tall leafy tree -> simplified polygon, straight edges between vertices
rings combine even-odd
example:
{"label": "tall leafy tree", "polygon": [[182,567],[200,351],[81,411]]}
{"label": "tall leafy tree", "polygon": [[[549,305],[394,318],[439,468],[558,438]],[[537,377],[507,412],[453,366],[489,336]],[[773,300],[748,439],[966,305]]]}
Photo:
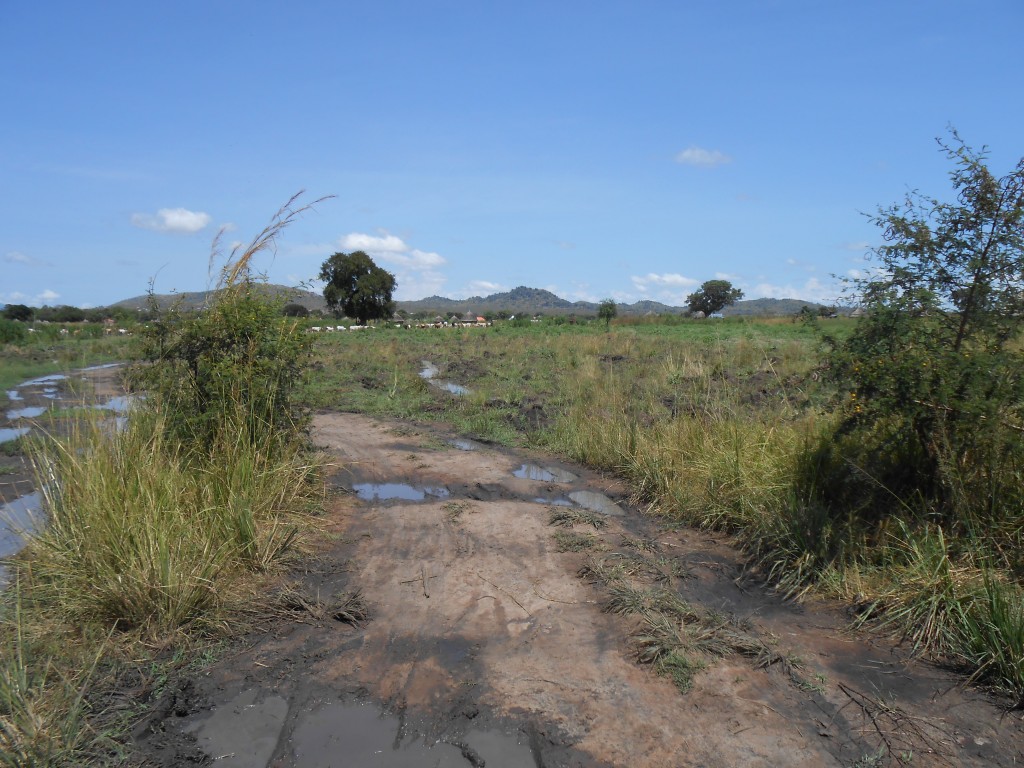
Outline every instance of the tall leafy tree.
{"label": "tall leafy tree", "polygon": [[742,290],[734,288],[728,280],[711,280],[703,283],[699,290],[689,295],[686,301],[691,312],[703,312],[707,315],[717,312],[723,308],[743,298]]}
{"label": "tall leafy tree", "polygon": [[325,282],[324,295],[328,308],[336,314],[358,318],[361,324],[366,324],[369,320],[389,318],[393,313],[395,305],[392,298],[396,283],[394,275],[376,265],[368,254],[362,251],[356,251],[350,254],[336,253],[323,262],[319,277]]}
{"label": "tall leafy tree", "polygon": [[829,365],[846,398],[845,432],[859,434],[874,451],[863,460],[889,496],[929,498],[934,509],[949,519],[964,517],[960,501],[989,499],[990,512],[1011,510],[1010,496],[1023,503],[1017,469],[1024,463],[1024,360],[1018,346],[1024,326],[1024,157],[1010,173],[998,178],[988,167],[987,150],[974,151],[952,130],[950,139],[938,143],[952,166],[950,176],[954,194],[946,201],[911,192],[902,203],[880,209],[872,220],[882,231],[884,244],[872,250],[875,263],[864,278],[853,282],[867,312],[849,338],[835,345]]}
{"label": "tall leafy tree", "polygon": [[2,315],[5,319],[26,322],[32,320],[35,313],[33,308],[22,304],[9,304],[2,310]]}

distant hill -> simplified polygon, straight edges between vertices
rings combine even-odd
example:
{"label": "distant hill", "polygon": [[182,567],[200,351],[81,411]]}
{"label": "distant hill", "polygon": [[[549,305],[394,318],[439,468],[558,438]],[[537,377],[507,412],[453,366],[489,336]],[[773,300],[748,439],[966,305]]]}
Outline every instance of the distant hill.
{"label": "distant hill", "polygon": [[[266,284],[259,287],[270,296],[276,298],[280,297],[289,302],[301,304],[311,311],[321,310],[326,311],[326,303],[322,295],[301,289],[272,284]],[[203,308],[217,291],[203,291],[154,295],[160,310],[165,310],[180,302],[180,307],[184,312]],[[142,295],[117,302],[110,307],[124,308],[132,311],[149,308],[149,295]]]}
{"label": "distant hill", "polygon": [[[577,315],[596,315],[599,304],[593,302],[577,301],[573,302],[562,298],[546,290],[520,286],[507,292],[493,294],[485,297],[475,296],[464,299],[454,300],[439,296],[432,296],[416,301],[398,302],[398,307],[408,313],[419,314],[436,314],[444,316],[469,312],[480,314],[502,311],[512,314]],[[642,301],[632,304],[618,304],[619,315],[668,314],[680,314],[684,309],[650,301]]]}
{"label": "distant hill", "polygon": [[[415,301],[399,301],[396,308],[410,315],[440,315],[445,317],[470,312],[480,315],[491,313],[562,315],[597,315],[598,303],[566,300],[546,290],[521,286],[508,291],[483,297],[475,296],[464,299],[451,299],[440,296],[432,296]],[[763,299],[741,301],[723,310],[725,316],[783,316],[797,314],[804,305],[816,310],[820,304],[793,299]],[[269,295],[302,305],[311,311],[326,311],[326,302],[321,294],[297,288],[271,284],[262,287]],[[685,313],[687,308],[672,306],[649,300],[642,300],[631,304],[620,303],[616,306],[620,315],[636,316]],[[184,310],[199,309],[206,305],[213,292],[202,291],[171,294],[160,294],[155,297],[161,309],[166,309],[178,301]],[[148,308],[148,297],[144,295],[116,302],[112,307],[122,307],[132,311]]]}

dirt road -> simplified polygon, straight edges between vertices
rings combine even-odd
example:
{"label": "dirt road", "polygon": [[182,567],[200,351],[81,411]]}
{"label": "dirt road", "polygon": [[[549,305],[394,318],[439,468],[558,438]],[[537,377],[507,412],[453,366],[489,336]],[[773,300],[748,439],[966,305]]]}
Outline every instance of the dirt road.
{"label": "dirt road", "polygon": [[[990,700],[935,667],[908,662],[897,647],[846,632],[847,618],[827,606],[790,604],[741,576],[740,559],[724,542],[700,532],[663,530],[626,503],[627,490],[612,479],[547,458],[456,439],[439,428],[380,421],[353,414],[321,414],[315,420],[314,440],[336,458],[328,515],[331,539],[280,599],[281,614],[266,630],[196,677],[181,680],[137,730],[137,748],[153,765],[180,765],[193,759],[221,766],[690,766],[1015,765],[1024,760],[1024,730],[1018,713],[1003,714]],[[637,660],[638,636],[652,633],[642,614],[622,611],[621,584],[637,595],[674,595],[714,626],[692,628],[690,636],[710,638],[688,693]],[[589,508],[596,511],[573,522],[560,512]]]}

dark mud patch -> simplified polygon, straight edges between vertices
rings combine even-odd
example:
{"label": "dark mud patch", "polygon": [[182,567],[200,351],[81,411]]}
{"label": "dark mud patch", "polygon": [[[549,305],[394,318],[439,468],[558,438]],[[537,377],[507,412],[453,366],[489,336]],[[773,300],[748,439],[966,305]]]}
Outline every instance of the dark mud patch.
{"label": "dark mud patch", "polygon": [[516,412],[510,419],[512,425],[523,432],[542,432],[553,427],[557,419],[556,415],[552,413],[547,405],[543,400],[534,398],[527,398],[519,404]]}

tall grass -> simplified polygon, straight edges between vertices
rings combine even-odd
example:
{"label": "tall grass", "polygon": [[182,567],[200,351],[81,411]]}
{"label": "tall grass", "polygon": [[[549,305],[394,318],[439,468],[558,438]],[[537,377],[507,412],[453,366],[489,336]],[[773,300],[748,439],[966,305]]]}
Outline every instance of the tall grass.
{"label": "tall grass", "polygon": [[158,637],[183,628],[204,628],[223,620],[218,609],[231,600],[234,584],[246,569],[265,570],[283,557],[294,538],[300,513],[315,504],[314,468],[293,445],[284,455],[276,455],[249,437],[244,419],[224,425],[212,454],[199,454],[173,442],[161,423],[161,414],[135,413],[125,431],[111,435],[108,424],[94,418],[76,422],[65,440],[43,443],[33,458],[41,476],[53,478],[43,489],[50,523],[31,544],[28,573],[35,597],[52,603],[73,623],[88,621]]}
{"label": "tall grass", "polygon": [[[206,310],[195,315],[158,316],[134,380],[150,387],[144,404],[133,410],[123,430],[97,412],[75,412],[56,437],[37,443],[31,454],[49,523],[11,563],[20,592],[0,595],[0,617],[18,617],[0,624],[0,765],[39,766],[85,764],[91,735],[82,725],[83,695],[69,693],[83,677],[83,646],[109,665],[201,639],[237,623],[243,597],[250,608],[255,586],[299,548],[301,532],[315,526],[311,515],[323,501],[318,462],[304,443],[302,410],[291,397],[307,363],[305,334],[256,291],[250,264],[304,208],[293,209],[294,197],[247,247],[234,251],[220,271],[218,296]],[[50,654],[33,651],[46,646],[50,636]]]}
{"label": "tall grass", "polygon": [[98,656],[91,666],[69,674],[61,660],[41,654],[38,659],[36,646],[27,635],[23,618],[20,588],[15,584],[13,596],[0,610],[0,630],[4,639],[0,661],[0,766],[11,768],[29,768],[69,764],[80,757],[82,748],[95,740],[86,722],[88,711],[84,695]]}

